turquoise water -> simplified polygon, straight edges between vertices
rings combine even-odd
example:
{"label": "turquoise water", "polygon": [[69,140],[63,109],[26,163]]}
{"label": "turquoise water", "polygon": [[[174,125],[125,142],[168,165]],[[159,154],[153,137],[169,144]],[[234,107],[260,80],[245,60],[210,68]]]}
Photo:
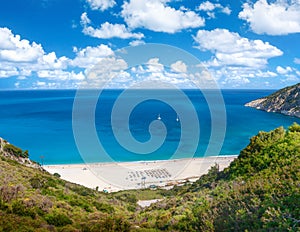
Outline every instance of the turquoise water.
{"label": "turquoise water", "polygon": [[[0,136],[23,149],[29,150],[31,159],[41,162],[41,156],[43,156],[43,162],[49,164],[76,163],[82,163],[83,161],[75,142],[72,129],[72,110],[76,90],[41,90],[37,91],[0,91]],[[133,136],[137,141],[146,142],[150,137],[148,125],[160,115],[167,129],[166,139],[162,146],[156,151],[143,155],[128,151],[117,143],[112,130],[110,118],[113,105],[121,92],[120,90],[107,90],[102,95],[95,110],[95,125],[99,139],[108,154],[116,161],[164,160],[169,159],[177,148],[181,133],[181,125],[175,120],[177,114],[169,105],[154,99],[146,101],[138,105],[132,112],[129,119],[129,127]],[[286,127],[295,122],[300,123],[300,119],[273,113],[268,113],[243,106],[247,102],[272,93],[272,90],[223,90],[222,93],[224,98],[226,110],[226,131],[224,143],[219,154],[205,154],[209,155],[229,155],[236,154],[249,143],[249,138],[261,130],[268,131],[282,125]],[[202,157],[206,151],[211,132],[211,117],[207,103],[201,92],[194,90],[188,90],[184,92],[193,103],[199,119],[200,129],[200,138],[197,142],[198,146],[194,157]],[[196,142],[192,139],[186,140],[180,150],[182,158],[190,152],[190,144]],[[158,95],[166,95],[170,100],[180,104],[173,91],[161,90],[154,94]],[[99,162],[108,161],[100,154],[92,154],[93,149],[91,146],[90,162]],[[92,89],[86,93],[87,99],[94,94]],[[130,97],[138,96],[140,92],[133,92]],[[85,127],[84,115],[82,115],[82,126]],[[217,144],[223,141],[212,141]],[[214,96],[214,90],[209,93]],[[88,144],[90,138],[85,138]]]}

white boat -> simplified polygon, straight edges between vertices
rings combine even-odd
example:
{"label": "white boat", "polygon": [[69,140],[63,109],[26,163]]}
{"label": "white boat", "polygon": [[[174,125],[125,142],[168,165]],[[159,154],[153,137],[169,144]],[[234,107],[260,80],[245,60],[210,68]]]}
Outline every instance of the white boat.
{"label": "white boat", "polygon": [[161,117],[159,113],[157,120],[161,120]]}
{"label": "white boat", "polygon": [[179,119],[178,115],[177,114],[176,120],[178,123]]}

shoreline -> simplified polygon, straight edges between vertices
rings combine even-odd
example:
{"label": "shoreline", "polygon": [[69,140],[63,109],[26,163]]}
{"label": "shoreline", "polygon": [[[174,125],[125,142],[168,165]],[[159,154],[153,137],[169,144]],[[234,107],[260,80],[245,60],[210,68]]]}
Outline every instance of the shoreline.
{"label": "shoreline", "polygon": [[215,158],[219,157],[220,158],[224,157],[228,158],[233,157],[237,157],[239,154],[230,155],[232,154],[228,155],[215,155],[202,157],[184,158],[171,159],[153,160],[147,160],[129,161],[116,161],[108,162],[110,161],[104,162],[96,162],[84,163],[86,162],[78,163],[80,162],[76,163],[44,163],[43,166],[61,166],[80,165],[91,165],[108,164],[115,164],[128,163],[132,164],[133,163],[142,163],[147,162],[149,163],[154,162],[152,163],[161,162],[165,162],[172,161],[196,159],[211,158]]}
{"label": "shoreline", "polygon": [[207,173],[211,166],[213,166],[216,162],[219,166],[219,169],[222,170],[227,167],[238,155],[230,155],[226,156],[211,156],[199,158],[188,158],[169,160],[133,161],[135,162],[113,162],[97,163],[67,164],[43,165],[44,169],[52,174],[59,173],[62,179],[94,189],[98,188],[99,191],[114,192],[123,190],[147,188],[157,186],[155,187],[171,188],[175,185],[180,185],[188,181],[194,182],[202,175]]}

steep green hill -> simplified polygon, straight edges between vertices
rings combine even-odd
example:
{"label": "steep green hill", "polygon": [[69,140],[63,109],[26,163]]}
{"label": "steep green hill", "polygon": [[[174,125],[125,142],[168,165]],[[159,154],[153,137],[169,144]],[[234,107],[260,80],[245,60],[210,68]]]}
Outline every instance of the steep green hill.
{"label": "steep green hill", "polygon": [[141,212],[138,216],[145,227],[154,227],[162,230],[179,231],[300,231],[300,125],[294,124],[286,132],[282,127],[270,132],[261,132],[252,138],[249,145],[242,151],[237,159],[224,171],[219,172],[217,166],[213,167],[208,174],[203,176],[195,184],[172,190],[172,197],[160,202]]}
{"label": "steep green hill", "polygon": [[300,117],[300,83],[298,83],[298,84],[284,88],[266,97],[252,101],[244,105],[269,112],[273,112],[285,114],[286,115]]}
{"label": "steep green hill", "polygon": [[[63,180],[44,171],[36,164],[32,165],[27,159],[27,153],[11,145],[2,140],[0,150],[0,231],[158,231],[162,230],[167,231],[300,231],[300,125],[294,124],[287,131],[282,128],[278,128],[270,132],[261,132],[252,138],[248,146],[242,150],[238,158],[226,169],[220,172],[217,166],[211,168],[208,174],[201,177],[197,182],[169,190],[136,190],[126,191],[110,194],[101,193]],[[163,200],[143,209],[136,204],[137,199],[164,198]]]}

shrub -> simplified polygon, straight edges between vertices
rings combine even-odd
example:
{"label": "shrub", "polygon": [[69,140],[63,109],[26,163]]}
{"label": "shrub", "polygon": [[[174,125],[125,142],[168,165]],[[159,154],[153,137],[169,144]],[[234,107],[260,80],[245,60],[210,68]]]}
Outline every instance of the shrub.
{"label": "shrub", "polygon": [[25,152],[21,151],[23,150],[11,144],[5,144],[4,149],[4,151],[9,153],[17,157],[27,158],[29,157],[27,149]]}
{"label": "shrub", "polygon": [[27,207],[22,203],[24,202],[19,201],[15,201],[12,205],[12,213],[16,214],[20,216],[29,216],[33,219],[35,218],[36,214],[33,209]]}
{"label": "shrub", "polygon": [[52,175],[58,178],[62,177],[61,176],[59,173],[55,173]]}
{"label": "shrub", "polygon": [[288,128],[290,132],[300,132],[300,125],[294,122],[289,128]]}
{"label": "shrub", "polygon": [[45,183],[44,179],[40,178],[42,177],[36,176],[34,177],[32,177],[29,181],[32,187],[36,189],[42,189],[40,188],[44,187]]}
{"label": "shrub", "polygon": [[108,213],[112,213],[116,210],[110,205],[105,203],[94,202],[94,207],[95,205],[96,209],[102,212]]}
{"label": "shrub", "polygon": [[62,227],[60,226],[65,226],[69,224],[72,224],[72,222],[70,218],[66,215],[62,213],[53,212],[55,213],[47,214],[45,217],[45,219],[47,222],[48,223],[55,226]]}

